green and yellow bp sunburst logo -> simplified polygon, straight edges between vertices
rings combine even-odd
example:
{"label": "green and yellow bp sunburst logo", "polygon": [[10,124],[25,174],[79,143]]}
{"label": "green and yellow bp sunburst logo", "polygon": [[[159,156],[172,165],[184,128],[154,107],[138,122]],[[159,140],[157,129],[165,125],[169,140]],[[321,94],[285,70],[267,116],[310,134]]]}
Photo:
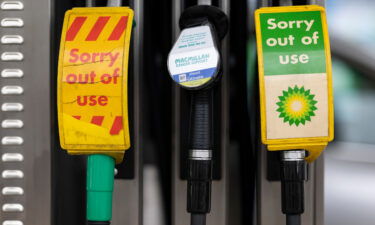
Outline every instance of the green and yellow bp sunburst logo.
{"label": "green and yellow bp sunburst logo", "polygon": [[311,121],[311,117],[315,116],[314,112],[318,108],[314,105],[318,102],[314,99],[315,95],[310,93],[310,89],[306,91],[303,86],[300,88],[298,88],[297,85],[293,88],[289,87],[287,91],[284,90],[282,96],[278,96],[280,101],[276,103],[278,106],[277,112],[279,112],[279,118],[283,118],[283,123],[289,123],[290,127],[294,124],[299,127],[300,124],[305,125],[306,121]]}

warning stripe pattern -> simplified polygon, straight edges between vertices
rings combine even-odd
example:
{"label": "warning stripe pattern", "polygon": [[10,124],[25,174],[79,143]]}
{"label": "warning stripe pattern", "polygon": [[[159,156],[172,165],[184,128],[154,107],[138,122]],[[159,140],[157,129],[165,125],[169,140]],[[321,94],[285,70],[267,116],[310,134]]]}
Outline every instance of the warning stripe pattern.
{"label": "warning stripe pattern", "polygon": [[[123,128],[123,121],[122,116],[116,116],[112,125],[109,133],[112,135],[118,135]],[[98,126],[102,126],[102,124],[104,120],[104,116],[92,116],[91,121],[90,123]],[[82,119],[81,118],[81,116],[75,115],[73,117],[78,120]]]}
{"label": "warning stripe pattern", "polygon": [[91,122],[91,123],[96,125],[101,126],[104,119],[104,116],[93,116]]}
{"label": "warning stripe pattern", "polygon": [[69,28],[66,34],[66,41],[73,41],[81,28],[85,21],[86,21],[87,17],[76,17],[75,19]]}
{"label": "warning stripe pattern", "polygon": [[108,40],[119,40],[122,34],[126,28],[127,23],[128,19],[128,17],[122,16],[112,32]]}
{"label": "warning stripe pattern", "polygon": [[99,17],[88,35],[86,39],[86,41],[96,41],[98,38],[103,29],[107,23],[110,17],[108,16],[104,17]]}
{"label": "warning stripe pattern", "polygon": [[[90,31],[85,40],[88,41],[95,41],[98,39],[108,22],[111,17],[109,16],[99,16]],[[78,16],[80,17],[75,17],[74,20],[68,29],[66,33],[66,41],[74,41],[77,35],[87,20],[87,16]],[[107,40],[111,41],[115,41],[120,39],[124,32],[127,26],[128,18],[127,16],[121,16],[115,27],[113,29],[110,35]]]}

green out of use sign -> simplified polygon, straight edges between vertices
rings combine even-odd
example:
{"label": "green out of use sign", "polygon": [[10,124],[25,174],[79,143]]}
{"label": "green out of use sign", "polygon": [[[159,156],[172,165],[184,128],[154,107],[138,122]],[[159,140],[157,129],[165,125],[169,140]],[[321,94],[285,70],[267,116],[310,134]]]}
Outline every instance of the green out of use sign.
{"label": "green out of use sign", "polygon": [[317,156],[333,137],[333,106],[330,49],[324,8],[317,6],[291,6],[289,7],[280,7],[262,8],[256,11],[255,15],[259,69],[260,94],[261,98],[261,117],[262,139],[263,143],[268,145],[268,150],[308,149],[311,157]]}
{"label": "green out of use sign", "polygon": [[326,71],[324,44],[321,16],[320,11],[307,11],[309,12],[265,13],[260,15],[261,28],[265,75],[295,74],[306,73],[321,73]]}

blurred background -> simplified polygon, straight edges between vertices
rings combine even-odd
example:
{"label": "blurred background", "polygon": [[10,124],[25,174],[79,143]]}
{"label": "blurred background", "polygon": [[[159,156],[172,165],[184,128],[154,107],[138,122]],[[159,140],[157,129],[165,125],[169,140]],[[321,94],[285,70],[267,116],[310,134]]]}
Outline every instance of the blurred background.
{"label": "blurred background", "polygon": [[328,21],[333,55],[333,71],[335,102],[335,140],[328,148],[325,153],[325,191],[324,195],[326,224],[336,225],[341,224],[368,224],[375,220],[375,215],[371,212],[375,205],[374,179],[375,163],[374,157],[375,139],[374,127],[375,93],[374,47],[375,29],[373,22],[375,18],[375,2],[363,0],[357,1],[345,1],[326,1]]}

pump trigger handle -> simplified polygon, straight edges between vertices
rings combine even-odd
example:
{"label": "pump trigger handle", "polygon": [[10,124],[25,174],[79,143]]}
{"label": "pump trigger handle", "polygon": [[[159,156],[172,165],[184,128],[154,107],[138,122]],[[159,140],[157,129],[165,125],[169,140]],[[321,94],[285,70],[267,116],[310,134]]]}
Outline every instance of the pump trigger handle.
{"label": "pump trigger handle", "polygon": [[208,21],[212,24],[214,28],[217,33],[217,37],[221,40],[223,39],[228,31],[229,23],[228,18],[225,13],[218,8],[214,6],[206,5],[197,5],[188,8],[183,12],[181,16],[179,21],[179,25],[181,30],[190,27],[202,25],[207,21]]}

